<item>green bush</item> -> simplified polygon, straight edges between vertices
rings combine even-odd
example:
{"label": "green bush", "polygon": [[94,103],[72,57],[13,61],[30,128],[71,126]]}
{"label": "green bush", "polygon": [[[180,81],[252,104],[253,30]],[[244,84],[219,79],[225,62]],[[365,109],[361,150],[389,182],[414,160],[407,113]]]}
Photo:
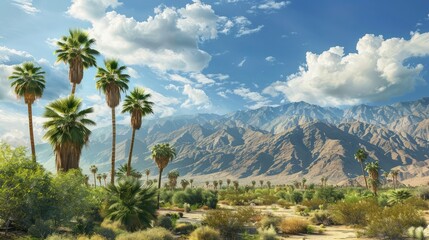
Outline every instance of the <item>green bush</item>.
{"label": "green bush", "polygon": [[36,220],[35,224],[31,225],[28,229],[28,234],[34,237],[42,238],[42,239],[47,237],[48,235],[52,233],[52,230],[49,224],[40,220]]}
{"label": "green bush", "polygon": [[94,226],[94,233],[95,233],[109,240],[114,240],[116,237],[116,232],[111,229],[103,227],[99,226],[101,227],[96,226],[95,228]]}
{"label": "green bush", "polygon": [[301,204],[307,207],[308,209],[313,210],[319,209],[322,205],[322,209],[325,204],[325,201],[317,198],[313,198],[315,199],[308,200],[304,200]]}
{"label": "green bush", "polygon": [[278,191],[275,195],[277,198],[285,200],[290,200],[290,195],[287,191],[281,190],[282,191]]}
{"label": "green bush", "polygon": [[277,204],[286,209],[288,209],[292,206],[295,204],[293,204],[287,200],[281,199],[280,198],[277,202]]}
{"label": "green bush", "polygon": [[421,226],[424,227],[426,226],[426,222],[422,215],[414,206],[408,205],[396,205],[391,207],[387,207],[379,211],[368,212],[368,216],[369,222],[365,232],[367,236],[372,237],[388,239],[399,239],[405,236],[407,230],[411,227],[417,227]]}
{"label": "green bush", "polygon": [[180,207],[183,207],[184,204],[188,202],[190,202],[190,200],[188,196],[189,195],[185,193],[187,192],[181,191],[176,191],[172,197],[172,203]]}
{"label": "green bush", "polygon": [[179,224],[178,222],[174,228],[174,233],[181,235],[186,234],[188,234],[192,232],[195,228],[195,226],[190,223],[186,222],[180,222]]}
{"label": "green bush", "polygon": [[128,233],[122,234],[117,237],[117,240],[168,240],[174,240],[174,236],[169,231],[165,229],[160,227],[155,227],[157,228],[152,228],[147,230],[135,232],[133,233]]}
{"label": "green bush", "polygon": [[289,200],[294,203],[296,204],[301,203],[303,199],[303,195],[302,193],[297,191],[293,191],[290,195],[289,197],[291,198]]}
{"label": "green bush", "polygon": [[268,215],[267,215],[263,217],[262,218],[259,223],[260,228],[265,229],[270,228],[272,225],[275,228],[277,228],[281,221],[281,218],[276,216]]}
{"label": "green bush", "polygon": [[174,226],[172,218],[169,216],[163,215],[158,217],[156,225],[163,228],[170,230],[172,230]]}
{"label": "green bush", "polygon": [[313,212],[312,216],[310,219],[311,222],[318,225],[322,224],[325,226],[335,225],[333,224],[335,223],[330,213],[326,210],[318,210],[314,212]]}
{"label": "green bush", "polygon": [[341,191],[337,190],[333,187],[323,187],[325,188],[320,188],[316,190],[314,197],[321,200],[325,201],[327,203],[333,203],[344,198],[344,194]]}
{"label": "green bush", "polygon": [[258,229],[259,239],[262,240],[276,240],[278,239],[275,228],[272,226],[267,227],[269,228],[260,228]]}
{"label": "green bush", "polygon": [[219,231],[216,230],[210,227],[205,226],[197,228],[195,231],[193,231],[189,237],[189,240],[221,240],[220,234]]}
{"label": "green bush", "polygon": [[341,224],[348,225],[352,225],[365,226],[368,220],[366,215],[370,212],[374,212],[379,211],[380,208],[375,200],[367,199],[369,200],[364,200],[356,202],[352,201],[341,201],[331,206],[329,210],[334,222]]}

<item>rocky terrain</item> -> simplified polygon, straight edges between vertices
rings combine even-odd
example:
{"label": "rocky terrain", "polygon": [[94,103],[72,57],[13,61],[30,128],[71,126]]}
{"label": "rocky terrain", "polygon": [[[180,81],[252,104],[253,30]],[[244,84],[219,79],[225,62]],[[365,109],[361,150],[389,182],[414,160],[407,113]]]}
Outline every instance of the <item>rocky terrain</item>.
{"label": "rocky terrain", "polygon": [[[146,121],[136,136],[133,164],[138,170],[149,168],[154,175],[158,172],[150,156],[149,147],[160,142],[169,142],[175,146],[178,154],[176,159],[168,166],[166,171],[177,169],[182,176],[192,177],[201,181],[231,178],[246,181],[253,179],[264,179],[279,183],[307,178],[309,182],[320,182],[320,177],[328,177],[330,183],[337,183],[361,175],[361,170],[353,155],[359,147],[365,147],[370,155],[368,161],[379,160],[382,169],[387,171],[395,167],[400,167],[401,171],[409,171],[400,175],[404,180],[429,175],[429,171],[422,173],[416,171],[422,163],[429,170],[425,161],[429,159],[429,97],[415,101],[383,106],[358,105],[348,109],[326,108],[301,102],[287,104],[277,107],[264,107],[259,109],[239,111],[226,115],[202,114],[194,116],[178,116]],[[110,164],[111,127],[94,129],[88,148],[84,150],[81,161],[81,166],[85,171],[92,164],[97,164],[101,172],[108,172]],[[127,158],[130,144],[131,130],[128,125],[118,125],[117,130],[117,164],[123,164]],[[54,164],[52,151],[49,145],[43,144],[37,147],[46,168],[53,169]]]}

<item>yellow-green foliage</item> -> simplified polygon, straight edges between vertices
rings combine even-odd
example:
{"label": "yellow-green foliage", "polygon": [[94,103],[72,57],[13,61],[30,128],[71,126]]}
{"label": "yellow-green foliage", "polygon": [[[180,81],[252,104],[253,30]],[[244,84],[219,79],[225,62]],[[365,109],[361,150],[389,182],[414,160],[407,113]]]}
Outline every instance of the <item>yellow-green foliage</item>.
{"label": "yellow-green foliage", "polygon": [[49,236],[45,239],[48,240],[75,240],[75,237],[74,237],[67,235],[53,234]]}
{"label": "yellow-green foliage", "polygon": [[338,202],[330,207],[330,212],[334,221],[335,222],[341,224],[348,225],[352,225],[365,226],[368,221],[367,217],[368,213],[374,212],[380,209],[376,201],[369,199],[367,200],[363,200],[355,202],[356,201],[344,201]]}
{"label": "yellow-green foliage", "polygon": [[135,232],[133,233],[126,233],[122,234],[117,237],[117,240],[173,240],[174,238],[170,231],[160,227],[155,227],[157,228],[152,228],[147,230]]}
{"label": "yellow-green foliage", "polygon": [[307,231],[307,227],[309,226],[309,222],[306,220],[301,218],[293,217],[289,217],[291,218],[286,218],[281,221],[279,225],[279,229],[284,233],[289,234],[293,234],[306,233]]}
{"label": "yellow-green foliage", "polygon": [[267,216],[263,216],[259,223],[259,226],[263,229],[270,228],[271,226],[275,228],[277,228],[281,221],[281,218],[276,216],[266,215]]}
{"label": "yellow-green foliage", "polygon": [[89,236],[82,235],[77,237],[77,240],[107,240],[106,238],[100,235],[96,234]]}
{"label": "yellow-green foliage", "polygon": [[189,237],[189,240],[219,240],[221,239],[219,231],[216,230],[210,227],[205,226],[197,228],[195,231],[193,231]]}
{"label": "yellow-green foliage", "polygon": [[275,228],[272,226],[271,226],[267,228],[260,228],[258,229],[259,239],[262,240],[276,240],[278,239]]}

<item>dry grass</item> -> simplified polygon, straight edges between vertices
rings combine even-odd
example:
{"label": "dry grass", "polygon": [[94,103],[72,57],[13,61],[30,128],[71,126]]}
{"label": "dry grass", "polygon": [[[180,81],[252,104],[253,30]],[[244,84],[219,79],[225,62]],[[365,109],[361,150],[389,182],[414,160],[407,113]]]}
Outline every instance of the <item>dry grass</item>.
{"label": "dry grass", "polygon": [[294,234],[305,233],[307,232],[307,228],[309,224],[310,223],[306,220],[300,218],[294,217],[290,217],[292,218],[286,218],[281,221],[279,225],[279,229],[284,233],[289,234]]}

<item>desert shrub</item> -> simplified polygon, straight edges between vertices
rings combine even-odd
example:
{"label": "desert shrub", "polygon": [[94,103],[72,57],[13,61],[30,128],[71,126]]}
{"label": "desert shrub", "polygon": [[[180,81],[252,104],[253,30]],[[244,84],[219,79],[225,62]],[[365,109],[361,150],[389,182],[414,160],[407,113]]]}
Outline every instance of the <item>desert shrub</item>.
{"label": "desert shrub", "polygon": [[267,227],[269,228],[262,228],[262,227],[258,229],[259,239],[262,240],[276,240],[278,239],[276,231],[274,227],[272,226]]}
{"label": "desert shrub", "polygon": [[277,201],[277,204],[286,209],[288,209],[295,204],[290,203],[288,200],[280,199]]}
{"label": "desert shrub", "polygon": [[161,188],[160,193],[160,201],[165,204],[166,203],[170,203],[172,202],[172,198],[174,194],[174,191],[166,189],[167,188]]}
{"label": "desert shrub", "polygon": [[77,237],[77,240],[104,240],[108,239],[103,236],[96,234],[90,236],[82,235]]}
{"label": "desert shrub", "polygon": [[174,226],[173,222],[172,217],[164,215],[160,216],[159,216],[157,220],[156,225],[157,226],[170,230],[172,230]]}
{"label": "desert shrub", "polygon": [[300,203],[308,208],[308,209],[313,210],[319,209],[322,205],[322,209],[325,202],[326,201],[316,198],[309,200],[305,200]]}
{"label": "desert shrub", "polygon": [[161,227],[157,227],[155,228],[151,228],[147,230],[135,232],[133,233],[128,233],[122,234],[117,237],[117,240],[137,240],[135,239],[142,240],[174,240],[174,236],[171,233],[171,232]]}
{"label": "desert shrub", "polygon": [[259,197],[258,196],[258,200],[260,200],[262,204],[260,205],[270,205],[276,203],[278,201],[278,197],[277,197],[273,195],[263,195]]}
{"label": "desert shrub", "polygon": [[53,234],[49,236],[45,239],[48,240],[75,240],[75,237],[67,235],[55,234]]}
{"label": "desert shrub", "polygon": [[334,221],[329,211],[325,210],[318,210],[314,212],[313,213],[310,219],[311,222],[318,225],[322,224],[325,226],[334,225]]}
{"label": "desert shrub", "polygon": [[341,191],[337,190],[333,187],[323,187],[325,188],[320,188],[316,190],[314,197],[318,199],[322,200],[328,203],[332,203],[342,199],[344,198],[344,194]]}
{"label": "desert shrub", "polygon": [[279,227],[279,228],[283,233],[290,234],[294,234],[305,233],[307,232],[307,228],[309,224],[305,219],[303,219],[295,217],[289,217],[291,218],[286,218],[281,221]]}
{"label": "desert shrub", "polygon": [[216,194],[211,191],[203,191],[202,193],[203,205],[204,205],[212,209],[215,209],[217,204],[218,200],[217,194]]}
{"label": "desert shrub", "polygon": [[407,199],[403,202],[406,205],[410,205],[415,207],[420,210],[428,210],[428,203],[424,200],[420,198],[416,197],[411,197]]}
{"label": "desert shrub", "polygon": [[210,227],[204,226],[198,228],[190,234],[189,239],[190,240],[219,240],[221,239],[219,231],[216,230]]}
{"label": "desert shrub", "polygon": [[370,212],[376,212],[380,210],[380,208],[377,203],[373,200],[364,200],[356,202],[352,201],[341,201],[331,206],[329,210],[335,223],[347,225],[352,225],[365,226],[367,223],[367,214]]}
{"label": "desert shrub", "polygon": [[174,193],[172,197],[172,202],[176,205],[180,207],[183,207],[183,204],[187,202],[190,202],[187,193],[183,191],[178,191]]}
{"label": "desert shrub", "polygon": [[281,218],[276,216],[268,215],[267,215],[263,217],[262,218],[259,223],[260,228],[264,229],[269,228],[272,226],[275,228],[277,228],[281,221]]}
{"label": "desert shrub", "polygon": [[31,225],[28,229],[28,234],[34,237],[42,238],[42,239],[47,237],[48,235],[52,233],[52,230],[49,224],[49,223],[40,220],[36,220],[35,224]]}
{"label": "desert shrub", "polygon": [[281,190],[282,191],[278,191],[275,195],[277,198],[281,199],[288,200],[290,199],[290,195],[287,191]]}
{"label": "desert shrub", "polygon": [[191,212],[191,205],[188,203],[184,203],[183,207],[185,212],[187,213]]}
{"label": "desert shrub", "polygon": [[190,223],[186,222],[180,222],[182,223],[177,223],[175,227],[174,228],[174,233],[181,235],[186,234],[188,234],[192,232],[195,228],[195,226]]}
{"label": "desert shrub", "polygon": [[109,240],[114,240],[116,237],[116,233],[111,229],[103,227],[99,226],[101,227],[96,226],[95,228],[94,226],[94,233],[95,233]]}
{"label": "desert shrub", "polygon": [[429,187],[425,186],[421,186],[423,187],[418,187],[415,192],[415,196],[416,196],[424,200],[429,200]]}
{"label": "desert shrub", "polygon": [[306,190],[303,195],[303,197],[305,200],[309,200],[313,199],[313,197],[315,193],[315,191],[313,190]]}
{"label": "desert shrub", "polygon": [[237,211],[223,210],[216,210],[208,211],[205,216],[203,223],[204,224],[215,229],[219,230],[223,238],[228,239],[238,239],[239,233],[243,232],[245,225],[251,223],[257,215],[261,215],[252,208],[244,207],[242,208],[238,208]]}
{"label": "desert shrub", "polygon": [[89,234],[93,232],[94,226],[94,221],[90,218],[79,218],[76,220],[76,224],[75,224],[72,229],[73,233],[77,235],[80,234]]}
{"label": "desert shrub", "polygon": [[417,227],[421,226],[424,227],[426,226],[426,222],[422,215],[414,206],[408,205],[396,205],[391,207],[387,207],[379,211],[368,212],[369,218],[369,222],[365,233],[370,237],[393,239],[398,239],[402,238],[410,227]]}
{"label": "desert shrub", "polygon": [[297,204],[301,202],[302,202],[303,198],[303,197],[302,193],[297,191],[293,191],[290,195],[289,197],[289,201],[293,202],[293,203]]}

